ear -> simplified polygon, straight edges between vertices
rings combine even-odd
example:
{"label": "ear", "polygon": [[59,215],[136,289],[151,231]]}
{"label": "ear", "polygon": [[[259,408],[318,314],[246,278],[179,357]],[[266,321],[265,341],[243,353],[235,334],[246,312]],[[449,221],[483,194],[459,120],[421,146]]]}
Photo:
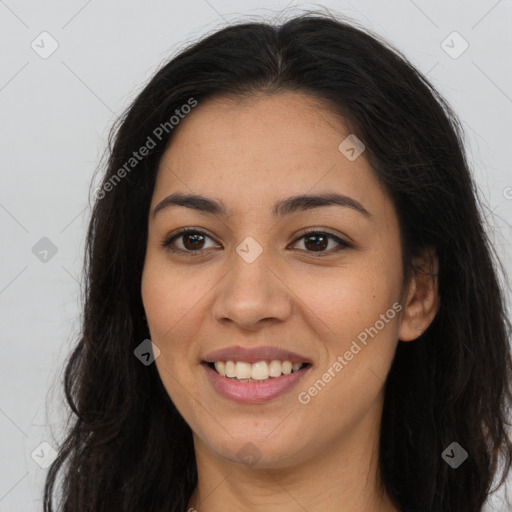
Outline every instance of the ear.
{"label": "ear", "polygon": [[433,320],[439,309],[440,301],[438,293],[438,259],[434,249],[427,249],[418,257],[414,258],[413,263],[415,271],[409,285],[403,313],[401,318],[398,339],[402,341],[411,341],[416,339],[426,330]]}

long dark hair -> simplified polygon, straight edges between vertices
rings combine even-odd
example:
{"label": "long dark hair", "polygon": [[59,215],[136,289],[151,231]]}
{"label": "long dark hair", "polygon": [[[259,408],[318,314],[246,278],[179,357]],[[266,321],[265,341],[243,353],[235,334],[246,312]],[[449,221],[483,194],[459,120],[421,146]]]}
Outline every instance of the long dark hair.
{"label": "long dark hair", "polygon": [[[112,129],[101,189],[97,190],[87,236],[83,317],[80,336],[65,368],[65,393],[73,422],[46,477],[44,511],[50,512],[60,470],[63,474],[58,510],[63,512],[184,511],[197,479],[191,431],[171,401],[154,365],[144,366],[133,352],[149,336],[140,291],[147,236],[147,220],[159,162],[174,132],[171,116],[188,111],[182,107],[220,95],[245,95],[257,92],[299,91],[323,100],[330,110],[340,115],[366,147],[365,155],[386,188],[398,214],[403,240],[404,276],[412,274],[412,258],[426,248],[434,248],[438,256],[440,308],[432,324],[415,342],[400,342],[385,385],[385,399],[380,438],[379,470],[384,487],[398,508],[413,503],[426,512],[480,512],[502,461],[502,484],[512,464],[512,444],[506,432],[511,401],[512,360],[509,343],[511,331],[497,270],[502,267],[485,233],[478,193],[467,166],[461,125],[445,100],[399,51],[366,30],[331,15],[308,12],[278,25],[256,22],[237,24],[221,29],[180,52],[157,72]],[[444,461],[441,453],[455,441],[468,453],[468,457],[456,470]],[[144,158],[129,160],[142,146],[152,147]]]}

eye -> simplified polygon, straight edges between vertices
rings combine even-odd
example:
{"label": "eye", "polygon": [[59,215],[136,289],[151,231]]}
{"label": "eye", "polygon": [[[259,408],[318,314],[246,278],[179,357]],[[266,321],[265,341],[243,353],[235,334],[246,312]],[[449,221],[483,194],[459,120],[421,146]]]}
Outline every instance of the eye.
{"label": "eye", "polygon": [[[204,244],[206,239],[213,239],[200,229],[188,228],[181,228],[167,236],[162,242],[162,246],[174,253],[180,253],[187,256],[200,256],[205,249]],[[306,248],[306,252],[313,253],[318,253],[314,256],[327,256],[334,252],[353,247],[351,244],[328,232],[312,230],[303,234],[293,242],[292,246],[303,240]],[[330,241],[334,241],[337,245],[333,250],[325,251]],[[174,247],[175,242],[181,238],[181,243],[182,247]]]}
{"label": "eye", "polygon": [[[304,240],[304,246],[307,248],[312,248],[312,250],[307,250],[307,252],[319,253],[314,256],[326,256],[344,249],[353,247],[351,244],[328,232],[320,231],[312,231],[314,230],[305,233],[294,242],[295,245],[299,241]],[[323,250],[329,245],[329,241],[333,241],[338,245],[334,247],[334,250],[327,251]]]}
{"label": "eye", "polygon": [[[188,256],[197,256],[202,254],[204,241],[206,238],[211,239],[207,234],[200,230],[191,228],[181,228],[176,232],[166,237],[162,243],[162,246],[174,253],[182,253]],[[173,247],[174,242],[179,239],[183,239],[182,243],[183,247],[177,249]]]}

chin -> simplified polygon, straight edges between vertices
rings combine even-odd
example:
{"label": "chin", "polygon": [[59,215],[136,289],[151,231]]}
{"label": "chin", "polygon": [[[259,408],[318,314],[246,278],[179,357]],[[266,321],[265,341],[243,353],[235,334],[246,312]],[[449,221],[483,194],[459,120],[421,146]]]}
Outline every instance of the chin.
{"label": "chin", "polygon": [[219,432],[217,436],[208,438],[202,441],[206,448],[218,456],[232,462],[254,469],[286,468],[298,463],[303,447],[299,447],[297,442],[298,437],[296,433],[288,432],[281,432],[275,435],[262,434],[258,432],[252,432],[246,428],[246,423],[242,423],[239,430],[240,434],[231,436],[225,431]]}

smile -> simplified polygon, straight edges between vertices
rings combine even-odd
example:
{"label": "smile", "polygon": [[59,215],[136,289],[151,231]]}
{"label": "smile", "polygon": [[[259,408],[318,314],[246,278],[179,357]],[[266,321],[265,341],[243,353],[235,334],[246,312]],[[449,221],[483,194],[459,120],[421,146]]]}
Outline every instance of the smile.
{"label": "smile", "polygon": [[[201,365],[204,369],[208,380],[212,387],[219,395],[232,401],[244,404],[255,404],[268,402],[290,391],[312,366],[308,363],[295,363],[297,369],[290,368],[290,361],[269,362],[263,361],[251,364],[242,362],[227,361],[222,368],[221,360],[217,365],[221,371],[232,371],[234,366],[235,376],[231,377],[222,374],[215,368],[215,364],[205,362]],[[248,366],[251,371],[251,378],[237,379],[237,367],[242,371],[239,375],[248,375]],[[252,370],[256,370],[256,376],[262,377],[265,371],[269,376],[265,379],[252,379]],[[272,369],[277,375],[277,362],[280,366],[280,375],[275,377],[270,376]],[[265,363],[267,369],[258,364]]]}
{"label": "smile", "polygon": [[259,361],[252,364],[248,362],[227,360],[229,361],[218,361],[214,363],[209,363],[210,367],[215,370],[222,376],[240,382],[259,382],[266,381],[271,378],[276,378],[282,375],[288,375],[300,370],[306,363],[293,363],[289,361],[281,361],[277,360],[265,361]]}

